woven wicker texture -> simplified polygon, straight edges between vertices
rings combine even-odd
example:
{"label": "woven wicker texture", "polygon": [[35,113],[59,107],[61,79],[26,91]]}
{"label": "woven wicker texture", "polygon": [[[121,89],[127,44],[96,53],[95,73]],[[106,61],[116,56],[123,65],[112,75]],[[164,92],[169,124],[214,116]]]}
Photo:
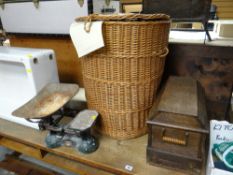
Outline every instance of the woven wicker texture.
{"label": "woven wicker texture", "polygon": [[[128,21],[124,15],[109,17],[103,19],[102,14],[100,18],[95,17],[83,18],[77,20],[87,20],[89,21],[104,19],[103,30],[105,47],[94,52],[81,59],[83,70],[84,85],[86,90],[86,94],[89,108],[95,109],[101,114],[100,123],[98,127],[99,131],[104,134],[120,140],[132,138],[145,134],[147,130],[146,123],[149,111],[152,105],[153,99],[159,85],[164,68],[165,58],[168,53],[167,47],[170,22],[168,16],[161,14],[157,15],[143,15],[139,15],[131,16]],[[115,18],[122,18],[120,19],[113,19]]]}
{"label": "woven wicker texture", "polygon": [[116,14],[108,15],[94,14],[88,15],[90,16],[80,17],[75,20],[78,21],[95,21],[99,20],[106,21],[124,21],[122,20],[130,21],[147,20],[168,20],[171,18],[167,15],[163,14],[133,14],[129,13],[131,14],[124,14],[120,15]]}

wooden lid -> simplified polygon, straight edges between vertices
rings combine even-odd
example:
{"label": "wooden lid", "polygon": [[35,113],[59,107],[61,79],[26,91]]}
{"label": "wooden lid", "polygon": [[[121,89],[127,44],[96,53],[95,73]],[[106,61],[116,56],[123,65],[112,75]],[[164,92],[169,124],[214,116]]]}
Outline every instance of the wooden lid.
{"label": "wooden lid", "polygon": [[207,115],[206,111],[205,100],[202,89],[199,83],[195,80],[189,77],[175,77],[171,76],[168,80],[155,111],[151,113],[152,124],[164,125],[163,124],[167,125],[170,124],[178,127],[199,128],[203,128],[208,129],[207,119]]}
{"label": "wooden lid", "polygon": [[197,87],[197,83],[194,79],[187,77],[170,77],[167,83],[158,106],[158,111],[161,111],[174,113],[181,114],[185,115],[198,116],[198,102]]}

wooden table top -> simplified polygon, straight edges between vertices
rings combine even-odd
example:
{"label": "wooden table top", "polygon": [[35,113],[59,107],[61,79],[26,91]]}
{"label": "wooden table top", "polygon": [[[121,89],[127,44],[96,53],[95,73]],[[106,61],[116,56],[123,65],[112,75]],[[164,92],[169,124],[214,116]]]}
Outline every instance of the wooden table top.
{"label": "wooden table top", "polygon": [[[56,161],[63,161],[55,156],[60,156],[67,159],[67,162],[71,160],[80,163],[83,165],[87,165],[91,168],[98,169],[115,174],[123,174],[152,175],[184,175],[183,173],[177,172],[170,170],[162,168],[149,165],[146,161],[146,155],[147,135],[136,139],[132,139],[127,141],[119,141],[109,138],[101,136],[99,139],[100,145],[99,149],[95,152],[91,154],[86,155],[82,154],[73,148],[62,147],[55,149],[50,149],[46,147],[44,141],[47,131],[40,131],[36,130],[20,125],[1,119],[0,120],[0,136],[2,137],[0,140],[4,138],[10,139],[15,141],[35,148],[46,152],[53,155],[56,163]],[[126,170],[125,167],[127,165],[133,166],[133,170],[131,172]]]}

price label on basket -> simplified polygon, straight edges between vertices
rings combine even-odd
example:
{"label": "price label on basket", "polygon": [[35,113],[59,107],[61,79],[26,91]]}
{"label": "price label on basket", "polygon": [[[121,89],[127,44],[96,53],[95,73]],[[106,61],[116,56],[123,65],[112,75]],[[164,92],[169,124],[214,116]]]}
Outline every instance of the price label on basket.
{"label": "price label on basket", "polygon": [[[104,43],[102,31],[102,26],[103,22],[101,21],[97,21],[86,24],[88,23],[80,22],[75,22],[71,24],[70,31],[70,35],[77,52],[79,57],[82,57],[89,54],[90,53],[103,47],[104,47]],[[88,27],[88,31],[86,30]]]}

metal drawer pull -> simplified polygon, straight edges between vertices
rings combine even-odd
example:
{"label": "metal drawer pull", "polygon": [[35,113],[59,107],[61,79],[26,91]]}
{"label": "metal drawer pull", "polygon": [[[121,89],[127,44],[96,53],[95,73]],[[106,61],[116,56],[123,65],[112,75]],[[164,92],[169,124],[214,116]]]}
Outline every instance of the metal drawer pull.
{"label": "metal drawer pull", "polygon": [[186,146],[188,142],[188,139],[189,133],[185,132],[185,139],[183,140],[167,136],[165,136],[166,132],[166,130],[167,129],[163,128],[162,133],[162,139],[165,143],[166,142],[174,144]]}

